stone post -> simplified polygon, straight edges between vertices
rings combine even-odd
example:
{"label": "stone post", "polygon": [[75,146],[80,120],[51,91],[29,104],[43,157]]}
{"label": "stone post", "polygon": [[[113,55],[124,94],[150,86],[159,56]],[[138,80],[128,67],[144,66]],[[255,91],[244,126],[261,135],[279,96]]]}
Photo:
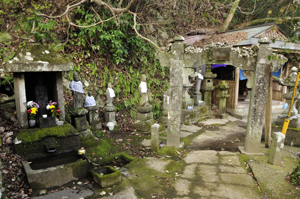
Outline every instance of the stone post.
{"label": "stone post", "polygon": [[184,38],[180,36],[176,36],[174,39],[174,44],[172,45],[171,52],[172,56],[170,59],[170,87],[171,91],[170,95],[171,95],[169,114],[168,118],[169,118],[168,122],[167,139],[167,146],[179,147],[180,143],[181,116],[182,106],[181,107],[182,101],[183,79],[183,74],[184,62],[183,58],[184,52]]}
{"label": "stone post", "polygon": [[211,109],[212,97],[212,91],[213,91],[215,87],[213,85],[213,79],[216,78],[217,75],[212,73],[211,70],[211,66],[212,65],[208,64],[206,66],[206,71],[204,75],[204,82],[202,88],[201,88],[204,92],[204,100],[207,106]]}
{"label": "stone post", "polygon": [[268,61],[268,57],[272,55],[272,49],[269,45],[270,41],[267,39],[263,39],[259,40],[260,44],[257,57],[255,76],[253,87],[251,93],[249,107],[248,120],[246,132],[244,150],[248,153],[260,153],[260,146],[262,131],[265,120],[265,109],[268,90],[269,82],[269,74],[271,71],[271,65]]}
{"label": "stone post", "polygon": [[17,114],[18,121],[23,128],[27,128],[28,126],[27,104],[26,94],[25,83],[25,77],[24,73],[14,73],[13,75],[14,79],[15,97],[16,106]]}
{"label": "stone post", "polygon": [[156,151],[156,153],[159,149],[159,143],[160,145],[159,136],[159,129],[160,125],[156,123],[152,125],[151,128],[151,149],[152,151]]}
{"label": "stone post", "polygon": [[285,134],[283,134],[280,132],[275,132],[273,135],[272,143],[271,144],[269,156],[268,161],[271,164],[276,165],[280,165],[281,162],[282,150],[284,148]]}
{"label": "stone post", "polygon": [[161,123],[165,125],[169,124],[168,123],[169,108],[170,104],[170,89],[168,89],[164,94],[163,109],[162,113],[163,115],[163,116],[159,118],[159,123]]}
{"label": "stone post", "polygon": [[62,72],[56,72],[56,92],[55,96],[56,95],[58,107],[60,110],[59,120],[61,121],[65,121],[65,110],[64,103],[63,86],[63,81]]}
{"label": "stone post", "polygon": [[231,96],[228,93],[228,91],[230,88],[227,82],[226,81],[222,81],[214,88],[219,89],[219,91],[217,95],[217,96],[219,99],[219,114],[221,117],[222,118],[227,117],[226,110],[226,99]]}
{"label": "stone post", "polygon": [[265,147],[268,148],[270,147],[271,141],[272,122],[272,73],[270,73],[269,76],[269,83],[267,99],[266,106],[265,124]]}

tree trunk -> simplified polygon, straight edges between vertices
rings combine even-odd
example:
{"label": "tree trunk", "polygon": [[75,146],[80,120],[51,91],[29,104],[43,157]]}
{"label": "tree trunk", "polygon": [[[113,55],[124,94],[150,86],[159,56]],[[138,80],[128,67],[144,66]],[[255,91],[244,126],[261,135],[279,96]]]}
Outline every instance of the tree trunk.
{"label": "tree trunk", "polygon": [[225,20],[224,24],[223,25],[222,27],[221,25],[220,32],[226,31],[227,30],[230,23],[231,22],[234,15],[237,7],[238,7],[240,0],[235,0],[235,1],[232,6],[230,12]]}

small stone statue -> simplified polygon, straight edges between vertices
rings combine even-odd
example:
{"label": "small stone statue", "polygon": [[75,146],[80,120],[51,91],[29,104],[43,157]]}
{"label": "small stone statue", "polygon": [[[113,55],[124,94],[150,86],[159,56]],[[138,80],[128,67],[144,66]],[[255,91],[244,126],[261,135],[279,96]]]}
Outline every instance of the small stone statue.
{"label": "small stone statue", "polygon": [[199,69],[196,77],[196,82],[195,93],[198,94],[200,93],[201,83],[202,80],[204,79],[201,73],[201,69]]}
{"label": "small stone statue", "polygon": [[112,86],[110,82],[108,85],[108,87],[106,91],[106,97],[107,99],[106,106],[113,106],[113,98],[115,97],[115,93],[113,89],[112,90]]}
{"label": "small stone statue", "polygon": [[93,96],[92,97],[92,92],[90,91],[89,90],[88,95],[85,100],[84,106],[85,108],[90,107],[96,106],[96,102]]}
{"label": "small stone statue", "polygon": [[83,87],[78,75],[75,71],[73,77],[75,79],[71,82],[69,87],[72,92],[73,96],[73,106],[75,109],[82,108],[83,106]]}
{"label": "small stone statue", "polygon": [[139,90],[141,94],[141,99],[139,105],[141,106],[145,106],[149,105],[149,100],[147,91],[146,76],[144,73],[141,78],[141,82],[139,86]]}
{"label": "small stone statue", "polygon": [[38,78],[38,83],[35,87],[35,94],[36,100],[35,100],[38,105],[39,103],[39,113],[40,115],[47,114],[47,110],[46,108],[48,101],[48,94],[46,86],[43,83],[42,77],[40,75]]}

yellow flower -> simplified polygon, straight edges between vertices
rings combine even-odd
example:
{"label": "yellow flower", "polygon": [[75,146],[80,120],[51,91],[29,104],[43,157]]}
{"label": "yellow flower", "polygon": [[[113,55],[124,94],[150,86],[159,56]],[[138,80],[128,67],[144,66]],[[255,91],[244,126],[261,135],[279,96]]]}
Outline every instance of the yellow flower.
{"label": "yellow flower", "polygon": [[54,110],[51,110],[52,113]]}
{"label": "yellow flower", "polygon": [[54,109],[55,107],[55,105],[51,105],[50,108],[50,109]]}
{"label": "yellow flower", "polygon": [[37,110],[38,109],[34,107],[30,109],[33,111],[36,112]]}

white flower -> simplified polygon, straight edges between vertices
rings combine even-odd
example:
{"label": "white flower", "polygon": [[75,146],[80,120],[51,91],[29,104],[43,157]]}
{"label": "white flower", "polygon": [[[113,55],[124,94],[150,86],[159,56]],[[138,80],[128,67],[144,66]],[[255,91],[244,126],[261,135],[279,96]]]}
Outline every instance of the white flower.
{"label": "white flower", "polygon": [[48,111],[50,109],[50,105],[47,105],[46,108]]}
{"label": "white flower", "polygon": [[31,108],[32,107],[34,106],[33,101],[28,101],[27,104],[27,106]]}

